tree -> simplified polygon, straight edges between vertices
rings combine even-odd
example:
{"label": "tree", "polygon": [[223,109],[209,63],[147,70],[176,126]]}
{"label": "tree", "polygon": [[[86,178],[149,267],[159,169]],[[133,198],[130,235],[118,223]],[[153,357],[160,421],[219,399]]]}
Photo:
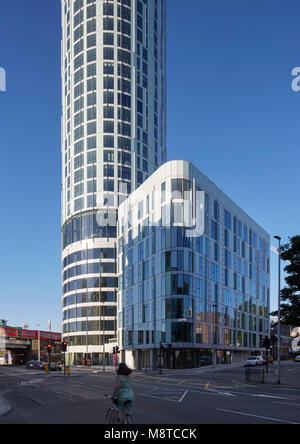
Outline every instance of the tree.
{"label": "tree", "polygon": [[[281,322],[290,325],[296,325],[300,324],[300,236],[296,236],[289,238],[289,242],[281,247],[281,259],[289,262],[284,269],[288,276],[285,279],[287,286],[281,290],[281,298],[282,302],[281,307]],[[273,315],[278,315],[278,311],[271,313]]]}

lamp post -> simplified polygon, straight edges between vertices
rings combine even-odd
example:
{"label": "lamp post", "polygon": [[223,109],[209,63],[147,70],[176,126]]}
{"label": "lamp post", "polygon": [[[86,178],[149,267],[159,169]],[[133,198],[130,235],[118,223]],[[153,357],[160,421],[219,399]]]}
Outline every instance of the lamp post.
{"label": "lamp post", "polygon": [[237,331],[238,327],[237,320],[237,310],[235,307],[234,311],[234,315],[235,329],[235,335],[234,346],[237,347],[238,347],[238,335]]}
{"label": "lamp post", "polygon": [[[88,364],[89,342],[88,328],[89,326],[88,317],[89,313],[88,312],[88,306],[86,306],[86,355],[84,360],[85,364],[86,367]],[[85,257],[86,255],[86,273],[88,273],[88,244],[86,244]],[[88,285],[86,285],[86,305],[88,302]]]}
{"label": "lamp post", "polygon": [[215,348],[214,353],[214,363],[213,361],[214,368],[217,364],[217,355],[218,337],[218,304],[214,303],[216,304],[213,304],[214,314],[214,344]]}
{"label": "lamp post", "polygon": [[38,330],[38,361],[40,361],[40,324],[37,324]]}
{"label": "lamp post", "polygon": [[[104,374],[106,369],[105,356],[105,328],[104,324],[105,322],[105,318],[103,315],[102,320],[103,326],[102,325],[103,329],[103,335],[102,333],[103,342],[103,372]],[[103,313],[104,315],[104,306],[102,306],[103,308]]]}
{"label": "lamp post", "polygon": [[281,237],[277,236],[273,237],[278,240],[278,321],[277,330],[278,334],[277,345],[277,352],[278,372],[278,376],[277,383],[280,384],[281,382],[281,368],[280,357],[281,335],[281,330],[280,326],[281,316],[281,263],[280,259],[281,259],[280,255],[281,245]]}

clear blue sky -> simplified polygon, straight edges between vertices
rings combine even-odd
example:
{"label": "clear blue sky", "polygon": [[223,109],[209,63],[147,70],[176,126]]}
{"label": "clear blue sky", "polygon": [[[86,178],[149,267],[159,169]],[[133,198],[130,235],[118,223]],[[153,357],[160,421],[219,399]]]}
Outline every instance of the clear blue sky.
{"label": "clear blue sky", "polygon": [[[289,236],[300,234],[299,185],[300,96],[291,89],[291,72],[293,67],[300,66],[300,3],[290,0],[168,0],[168,159],[189,159],[271,234],[280,234],[285,242]],[[60,115],[61,111],[60,82],[60,0],[16,0],[13,4],[5,0],[1,6],[0,27],[0,66],[7,71],[7,93],[0,93],[0,136],[1,152],[0,175],[1,197],[0,316],[9,320],[12,326],[26,322],[34,329],[39,322],[45,330],[51,318],[53,329],[61,329],[60,210]],[[272,258],[272,309],[276,301],[276,257]]]}

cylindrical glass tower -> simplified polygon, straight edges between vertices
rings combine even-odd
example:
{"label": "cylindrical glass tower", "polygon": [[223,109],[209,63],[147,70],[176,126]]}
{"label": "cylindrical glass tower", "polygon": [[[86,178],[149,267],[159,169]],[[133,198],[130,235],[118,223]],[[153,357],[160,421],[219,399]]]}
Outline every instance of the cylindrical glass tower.
{"label": "cylindrical glass tower", "polygon": [[62,8],[62,219],[63,338],[68,342],[68,363],[77,365],[83,359],[90,359],[92,364],[101,364],[106,353],[105,364],[109,363],[109,346],[103,346],[116,338],[117,326],[117,300],[116,225],[118,205],[166,160],[166,0],[61,0]]}

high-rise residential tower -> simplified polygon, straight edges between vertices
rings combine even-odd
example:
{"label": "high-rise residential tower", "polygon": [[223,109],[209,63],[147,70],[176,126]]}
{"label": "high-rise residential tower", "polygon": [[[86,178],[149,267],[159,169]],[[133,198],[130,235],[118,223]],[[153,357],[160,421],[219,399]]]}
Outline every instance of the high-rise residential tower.
{"label": "high-rise residential tower", "polygon": [[166,0],[61,0],[62,12],[62,172],[62,218],[63,336],[68,342],[68,363],[77,364],[84,358],[101,365],[104,351],[108,363],[108,347],[103,346],[116,338],[117,290],[116,249],[117,238],[116,227],[118,205],[166,160]]}

